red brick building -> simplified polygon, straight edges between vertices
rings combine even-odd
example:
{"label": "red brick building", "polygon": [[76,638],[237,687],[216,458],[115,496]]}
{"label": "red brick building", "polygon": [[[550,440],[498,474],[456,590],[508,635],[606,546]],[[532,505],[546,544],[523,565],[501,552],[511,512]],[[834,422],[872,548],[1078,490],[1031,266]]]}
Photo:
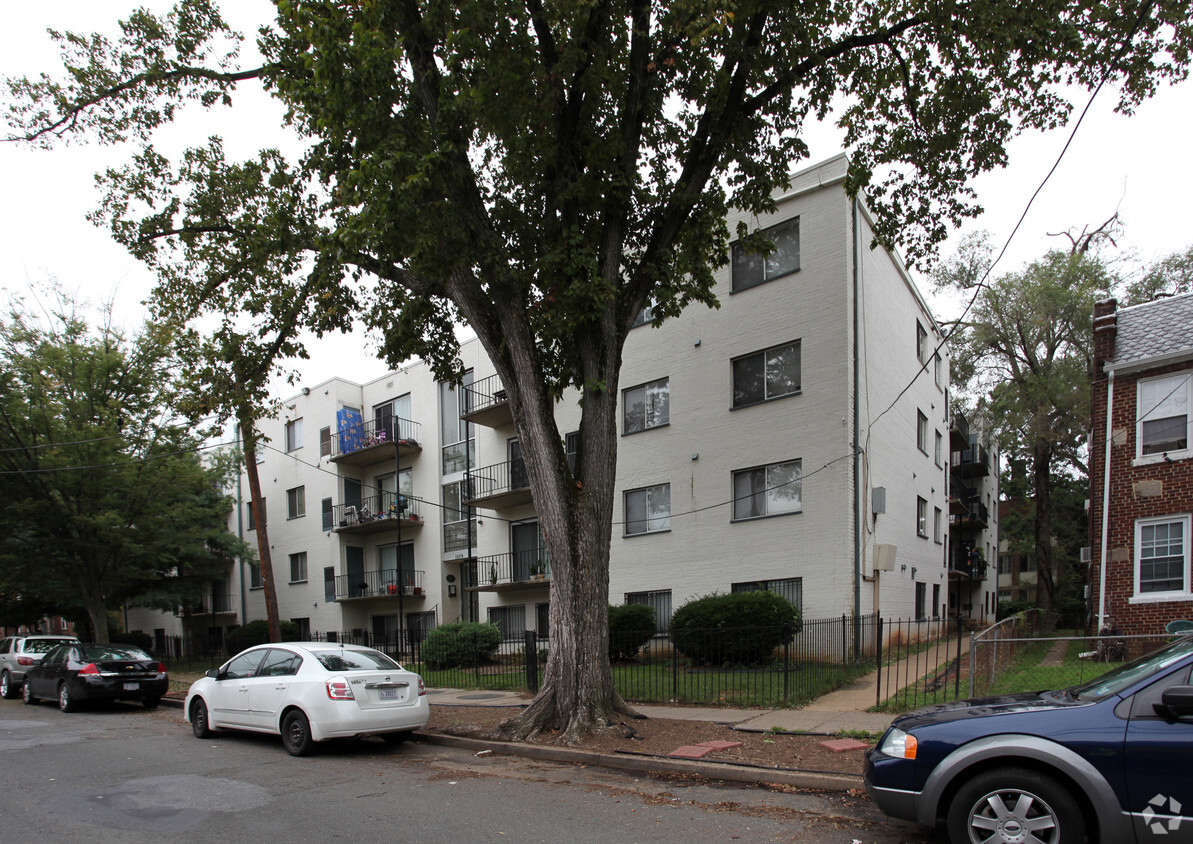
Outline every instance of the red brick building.
{"label": "red brick building", "polygon": [[1193,618],[1193,585],[1191,581],[1191,518],[1193,514],[1193,450],[1190,445],[1193,392],[1193,295],[1182,295],[1119,310],[1113,298],[1094,306],[1094,369],[1090,465],[1091,556],[1090,578],[1094,623],[1100,627],[1109,622],[1127,634],[1162,632],[1168,621]]}

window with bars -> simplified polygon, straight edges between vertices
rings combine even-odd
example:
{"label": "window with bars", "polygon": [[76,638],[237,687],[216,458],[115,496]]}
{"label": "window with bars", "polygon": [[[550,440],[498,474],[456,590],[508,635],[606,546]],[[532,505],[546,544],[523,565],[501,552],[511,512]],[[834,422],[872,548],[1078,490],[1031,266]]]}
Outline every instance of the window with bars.
{"label": "window with bars", "polygon": [[670,628],[672,612],[672,590],[652,590],[645,591],[625,593],[625,604],[640,604],[652,607],[655,612],[656,633],[667,632]]}
{"label": "window with bars", "polygon": [[521,639],[526,629],[525,622],[525,605],[520,605],[501,607],[488,607],[488,621],[498,628],[505,640]]}
{"label": "window with bars", "polygon": [[802,615],[802,578],[787,578],[783,579],[759,580],[733,583],[730,591],[734,593],[760,591],[771,591],[786,599],[796,607]]}

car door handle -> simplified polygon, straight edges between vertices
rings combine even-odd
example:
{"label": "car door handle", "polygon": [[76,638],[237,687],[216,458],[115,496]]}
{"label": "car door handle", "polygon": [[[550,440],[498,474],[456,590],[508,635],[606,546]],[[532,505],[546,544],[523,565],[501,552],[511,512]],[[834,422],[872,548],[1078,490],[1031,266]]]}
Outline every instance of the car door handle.
{"label": "car door handle", "polygon": [[278,690],[283,690],[287,689],[288,685],[289,684],[282,683],[275,685],[275,689]]}

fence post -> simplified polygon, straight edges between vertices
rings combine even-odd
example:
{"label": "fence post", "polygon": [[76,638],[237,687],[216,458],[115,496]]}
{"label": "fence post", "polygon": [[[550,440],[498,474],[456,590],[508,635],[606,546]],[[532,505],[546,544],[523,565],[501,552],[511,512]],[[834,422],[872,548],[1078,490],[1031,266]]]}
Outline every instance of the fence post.
{"label": "fence post", "polygon": [[526,678],[529,691],[533,694],[537,694],[539,686],[539,679],[537,657],[537,639],[535,631],[525,630],[524,635],[525,664]]}
{"label": "fence post", "polygon": [[879,616],[877,620],[876,655],[876,672],[877,676],[876,689],[876,706],[881,704],[882,698],[882,662],[883,640],[883,619]]}
{"label": "fence post", "polygon": [[789,701],[789,685],[791,668],[790,661],[790,648],[795,634],[793,629],[789,627],[784,641],[783,656],[783,702],[786,706]]}
{"label": "fence post", "polygon": [[977,639],[977,633],[971,633],[970,638],[969,661],[969,684],[968,698],[973,698],[975,694],[976,649]]}
{"label": "fence post", "polygon": [[962,631],[962,619],[960,607],[960,603],[958,600],[957,624],[958,628],[957,637],[957,657],[955,671],[956,671],[955,682],[955,690],[954,694],[955,698],[959,698],[959,692],[961,665]]}
{"label": "fence post", "polygon": [[671,632],[670,641],[672,661],[672,701],[678,700],[678,655],[673,632]]}
{"label": "fence post", "polygon": [[471,634],[473,650],[474,680],[477,688],[481,688],[480,681],[480,658],[478,644],[478,636],[475,632]]}
{"label": "fence post", "polygon": [[846,615],[842,614],[841,619],[842,641],[842,664],[843,666],[848,664],[848,643]]}

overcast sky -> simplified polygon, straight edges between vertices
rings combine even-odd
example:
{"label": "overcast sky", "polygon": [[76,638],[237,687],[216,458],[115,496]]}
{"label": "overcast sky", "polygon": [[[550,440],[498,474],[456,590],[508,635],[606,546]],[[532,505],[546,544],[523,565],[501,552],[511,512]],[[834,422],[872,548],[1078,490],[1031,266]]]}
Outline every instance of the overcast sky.
{"label": "overcast sky", "polygon": [[[1012,270],[1051,247],[1065,245],[1047,233],[1096,225],[1118,210],[1126,227],[1120,245],[1146,263],[1193,244],[1186,201],[1193,193],[1193,170],[1188,161],[1188,125],[1193,109],[1193,82],[1162,90],[1129,118],[1114,114],[1115,91],[1107,89],[1100,94],[1057,171],[1041,193],[998,269]],[[152,290],[153,277],[84,217],[96,206],[98,196],[92,177],[96,171],[125,162],[131,150],[75,145],[50,152],[0,143],[0,163],[5,201],[0,204],[0,280],[7,291],[18,292],[51,276],[97,300],[115,298],[122,317],[136,322],[142,312],[137,306]],[[142,5],[158,10],[170,5],[159,0],[57,0],[45,3],[7,3],[0,38],[0,76],[30,75],[55,70],[57,56],[45,28],[111,31],[113,20]],[[1031,196],[1060,153],[1071,128],[1020,137],[1009,147],[1009,167],[981,178],[974,184],[986,213],[963,230],[989,229],[998,245],[1008,237]],[[235,111],[198,112],[163,136],[163,149],[201,143],[210,134],[224,135],[229,156],[248,157],[260,146],[284,143],[282,134],[270,138],[281,111],[250,84],[239,89]],[[358,337],[324,342],[312,348],[312,361],[302,364],[303,381],[311,385],[338,374],[360,382],[384,373],[385,365],[372,359],[371,346]],[[223,3],[232,26],[248,33],[255,21],[266,20],[273,5],[265,0],[237,0]],[[831,127],[820,127],[808,134],[811,157],[802,167],[839,153],[840,134]],[[943,248],[946,255],[955,247],[956,236]],[[925,294],[931,285],[917,275]],[[1075,116],[1086,103],[1081,98],[1074,111]]]}

